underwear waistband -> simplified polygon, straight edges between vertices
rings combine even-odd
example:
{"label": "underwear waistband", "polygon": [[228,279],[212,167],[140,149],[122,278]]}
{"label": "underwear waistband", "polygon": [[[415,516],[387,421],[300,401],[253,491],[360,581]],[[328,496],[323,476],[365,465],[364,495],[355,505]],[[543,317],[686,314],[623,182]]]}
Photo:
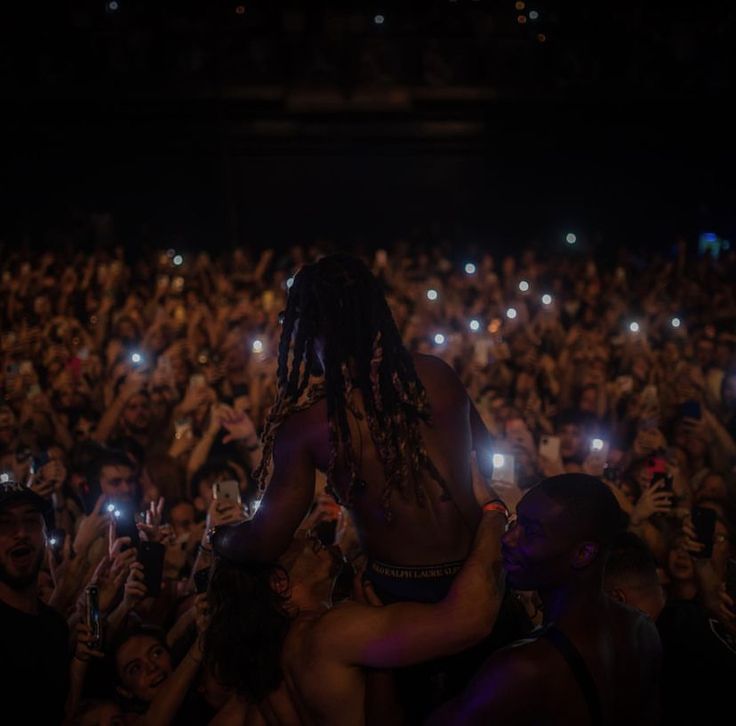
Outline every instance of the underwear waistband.
{"label": "underwear waistband", "polygon": [[456,575],[462,567],[464,561],[460,561],[431,565],[409,566],[400,566],[387,564],[376,560],[373,560],[368,563],[367,568],[379,575],[396,579],[409,579],[413,580],[432,579],[442,577],[452,577]]}

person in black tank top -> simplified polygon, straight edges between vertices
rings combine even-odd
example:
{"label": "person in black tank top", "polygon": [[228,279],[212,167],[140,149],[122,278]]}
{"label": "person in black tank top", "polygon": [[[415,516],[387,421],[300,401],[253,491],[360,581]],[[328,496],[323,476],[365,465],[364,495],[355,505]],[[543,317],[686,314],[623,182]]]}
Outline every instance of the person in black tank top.
{"label": "person in black tank top", "polygon": [[655,625],[644,615],[617,603],[603,593],[603,570],[610,545],[625,528],[628,520],[605,483],[585,474],[565,474],[547,479],[526,494],[517,508],[517,521],[501,541],[508,586],[520,590],[537,590],[543,604],[545,626],[524,640],[491,656],[461,696],[434,713],[430,724],[543,723],[577,724],[656,723],[658,715],[658,685],[661,649]]}

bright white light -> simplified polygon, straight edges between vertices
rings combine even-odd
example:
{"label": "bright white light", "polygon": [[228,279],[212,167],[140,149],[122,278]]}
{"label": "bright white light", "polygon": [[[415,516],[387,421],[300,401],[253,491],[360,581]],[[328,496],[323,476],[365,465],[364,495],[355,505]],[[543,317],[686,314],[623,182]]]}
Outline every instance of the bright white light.
{"label": "bright white light", "polygon": [[598,438],[594,438],[591,442],[591,451],[602,451],[604,447],[604,441]]}
{"label": "bright white light", "polygon": [[673,328],[679,328],[681,324],[681,322],[679,318],[675,317],[671,319],[671,324]]}
{"label": "bright white light", "polygon": [[174,265],[177,266],[181,266],[183,263],[183,257],[180,255],[175,255],[172,260]]}
{"label": "bright white light", "polygon": [[258,511],[261,505],[261,499],[254,501],[253,505],[253,509],[254,513]]}
{"label": "bright white light", "polygon": [[3,473],[1,474],[0,475],[0,483],[7,483],[10,481],[10,477],[7,473]]}
{"label": "bright white light", "polygon": [[445,336],[441,333],[437,333],[434,337],[434,341],[436,345],[440,345],[444,344],[445,340]]}
{"label": "bright white light", "polygon": [[638,333],[640,329],[640,327],[638,323],[634,321],[634,322],[630,323],[629,328],[632,333]]}
{"label": "bright white light", "polygon": [[475,274],[476,272],[476,268],[475,264],[471,263],[467,263],[465,266],[465,270],[466,274],[471,275]]}
{"label": "bright white light", "polygon": [[428,289],[426,293],[427,298],[431,301],[435,301],[438,297],[438,292],[434,289]]}
{"label": "bright white light", "polygon": [[114,515],[116,518],[120,518],[122,516],[122,512],[120,510],[116,509],[115,508]]}
{"label": "bright white light", "polygon": [[539,18],[539,14],[538,11],[533,10],[528,13],[529,20],[535,20]]}
{"label": "bright white light", "polygon": [[383,24],[385,19],[384,16],[379,14],[374,17],[374,23],[377,24]]}
{"label": "bright white light", "polygon": [[49,544],[52,546],[57,546],[55,545],[59,542],[58,541],[57,539],[52,537],[52,538],[49,539]]}
{"label": "bright white light", "polygon": [[252,345],[252,349],[254,353],[260,353],[262,352],[264,348],[264,344],[263,343],[260,339],[257,339],[253,341]]}
{"label": "bright white light", "polygon": [[287,289],[289,289],[293,286],[294,282],[294,277],[289,277],[286,281],[286,285]]}
{"label": "bright white light", "polygon": [[517,313],[516,309],[512,307],[512,308],[507,309],[506,314],[506,316],[510,319],[514,319],[517,317]]}
{"label": "bright white light", "polygon": [[470,330],[475,332],[479,330],[481,326],[480,327],[480,322],[476,319],[474,319],[469,322],[469,326]]}
{"label": "bright white light", "polygon": [[530,289],[530,285],[528,281],[524,280],[523,280],[519,282],[518,287],[521,292],[526,292]]}
{"label": "bright white light", "polygon": [[571,245],[575,244],[577,240],[576,235],[573,233],[568,233],[566,236],[566,242]]}
{"label": "bright white light", "polygon": [[106,508],[108,512],[114,512],[115,510],[115,505],[113,504],[108,504]]}
{"label": "bright white light", "polygon": [[505,461],[505,457],[501,454],[494,454],[492,458],[493,468],[503,468]]}
{"label": "bright white light", "polygon": [[552,302],[552,296],[548,294],[544,294],[541,299],[542,303],[545,305],[550,305]]}
{"label": "bright white light", "polygon": [[137,364],[141,362],[142,360],[142,356],[138,353],[134,353],[131,355],[131,359],[132,363]]}

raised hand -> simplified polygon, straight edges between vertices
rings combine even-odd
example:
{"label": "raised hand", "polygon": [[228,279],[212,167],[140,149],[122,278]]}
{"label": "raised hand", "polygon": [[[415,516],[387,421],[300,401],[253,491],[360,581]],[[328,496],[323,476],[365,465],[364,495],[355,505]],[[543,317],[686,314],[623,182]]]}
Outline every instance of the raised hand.
{"label": "raised hand", "polygon": [[636,504],[631,515],[632,524],[639,524],[647,520],[656,513],[670,513],[672,510],[672,492],[664,488],[664,482],[659,481],[648,488],[644,490]]}
{"label": "raised hand", "polygon": [[92,635],[89,627],[86,622],[79,622],[76,626],[75,633],[74,658],[85,663],[95,658],[100,658],[104,657],[104,651],[92,646]]}
{"label": "raised hand", "polygon": [[239,412],[235,412],[231,409],[229,413],[221,419],[222,426],[229,432],[223,438],[223,443],[240,440],[253,442],[257,444],[258,438],[255,425],[247,413],[243,411]]}
{"label": "raised hand", "polygon": [[106,499],[106,495],[100,495],[97,500],[93,511],[82,519],[78,528],[76,536],[74,540],[74,550],[79,553],[83,553],[87,550],[94,540],[103,535],[111,522],[111,517],[109,513],[103,510]]}
{"label": "raised hand", "polygon": [[127,610],[131,610],[143,600],[147,594],[147,589],[144,580],[143,564],[137,562],[132,563],[124,586],[123,605]]}

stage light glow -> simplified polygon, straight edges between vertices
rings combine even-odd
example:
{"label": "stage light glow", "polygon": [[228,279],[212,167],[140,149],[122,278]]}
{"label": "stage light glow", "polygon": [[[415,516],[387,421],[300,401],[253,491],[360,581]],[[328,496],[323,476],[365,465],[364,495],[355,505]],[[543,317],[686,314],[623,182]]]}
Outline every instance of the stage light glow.
{"label": "stage light glow", "polygon": [[565,238],[567,243],[571,245],[575,244],[577,240],[577,236],[573,233],[568,233]]}
{"label": "stage light glow", "polygon": [[480,329],[480,322],[476,319],[474,319],[469,322],[469,327],[471,331],[476,332]]}
{"label": "stage light glow", "polygon": [[511,307],[512,308],[508,308],[506,312],[506,316],[510,319],[515,319],[517,316],[517,312],[515,308]]}
{"label": "stage light glow", "polygon": [[541,298],[542,303],[547,306],[552,304],[552,296],[548,294],[544,294]]}
{"label": "stage light glow", "polygon": [[438,292],[434,289],[428,289],[426,293],[426,296],[428,300],[433,301],[437,300],[438,296]]}
{"label": "stage light glow", "polygon": [[638,322],[635,321],[630,323],[629,328],[630,332],[634,333],[638,333],[640,330],[640,326]]}
{"label": "stage light glow", "polygon": [[523,280],[518,283],[518,287],[521,292],[526,292],[530,289],[530,285],[528,281],[524,280]]}
{"label": "stage light glow", "polygon": [[475,264],[471,263],[467,263],[465,266],[465,273],[469,275],[472,275],[476,273],[476,268]]}
{"label": "stage light glow", "polygon": [[445,343],[445,336],[440,333],[436,333],[434,337],[434,341],[436,345],[441,345]]}

